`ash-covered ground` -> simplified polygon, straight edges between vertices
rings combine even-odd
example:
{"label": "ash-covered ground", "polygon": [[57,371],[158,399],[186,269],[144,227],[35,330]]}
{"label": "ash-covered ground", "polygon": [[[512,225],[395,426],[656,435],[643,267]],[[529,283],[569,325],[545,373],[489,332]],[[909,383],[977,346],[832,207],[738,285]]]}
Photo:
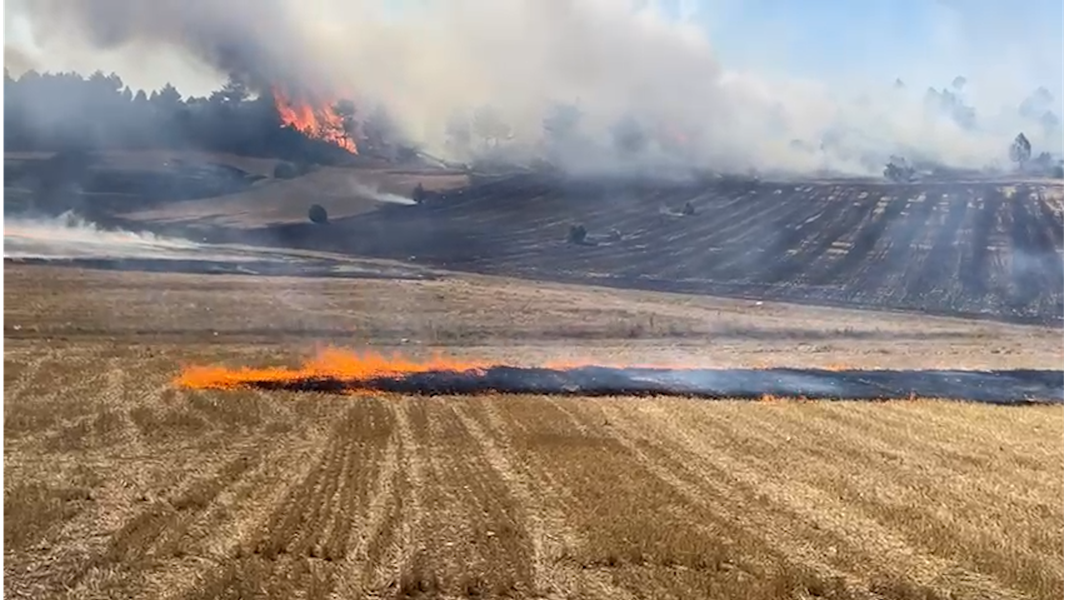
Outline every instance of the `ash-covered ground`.
{"label": "ash-covered ground", "polygon": [[1063,371],[1045,370],[974,371],[912,370],[734,369],[672,369],[620,368],[591,366],[568,369],[525,368],[496,366],[476,371],[430,371],[399,376],[352,380],[327,375],[242,381],[237,388],[341,393],[358,392],[391,392],[426,395],[485,394],[536,394],[585,397],[604,396],[676,396],[710,399],[748,399],[781,398],[823,400],[895,400],[923,397],[1007,405],[1063,402]]}
{"label": "ash-covered ground", "polygon": [[753,180],[694,180],[674,182],[599,180],[569,181],[538,175],[521,175],[491,180],[427,198],[420,206],[390,206],[317,228],[309,224],[280,225],[250,233],[250,239],[271,243],[414,261],[452,269],[631,288],[935,314],[1063,326],[1063,187],[1055,183],[978,181],[902,184],[856,181],[761,182]]}
{"label": "ash-covered ground", "polygon": [[23,263],[63,265],[125,270],[182,272],[212,274],[232,274],[319,277],[345,277],[426,278],[431,276],[427,270],[304,251],[239,244],[215,244],[174,235],[159,235],[149,232],[112,228],[103,228],[69,213],[56,217],[14,217],[6,219],[4,225],[4,260]]}

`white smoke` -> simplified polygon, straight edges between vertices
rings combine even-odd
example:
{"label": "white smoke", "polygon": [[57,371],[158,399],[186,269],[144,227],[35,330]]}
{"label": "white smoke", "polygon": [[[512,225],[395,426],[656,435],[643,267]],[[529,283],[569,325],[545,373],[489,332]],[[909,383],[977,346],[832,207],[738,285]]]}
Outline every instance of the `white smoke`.
{"label": "white smoke", "polygon": [[417,204],[413,199],[404,197],[394,193],[384,192],[377,188],[366,184],[350,180],[348,184],[353,194],[357,196],[362,196],[379,202],[411,206]]}
{"label": "white smoke", "polygon": [[175,237],[158,236],[152,233],[102,229],[95,224],[67,211],[58,217],[5,217],[4,222],[4,258],[60,260],[81,259],[142,259],[165,260],[249,261],[272,260],[259,250],[234,246],[213,245]]}
{"label": "white smoke", "polygon": [[[966,127],[943,111],[930,110],[923,86],[893,89],[894,73],[885,73],[880,86],[862,95],[816,82],[735,71],[721,64],[704,32],[684,20],[666,19],[652,4],[613,0],[429,0],[400,7],[385,0],[36,0],[12,0],[4,11],[25,21],[39,46],[55,54],[145,56],[176,49],[224,73],[237,73],[252,80],[283,81],[293,86],[385,104],[407,135],[435,154],[452,157],[462,153],[448,134],[448,123],[458,115],[475,116],[487,106],[493,110],[510,157],[531,159],[547,153],[542,119],[556,103],[576,103],[583,114],[579,134],[551,150],[572,168],[622,170],[700,166],[733,171],[752,169],[809,172],[827,169],[856,174],[878,172],[891,154],[934,160],[948,166],[979,168],[1006,163],[1006,148],[1016,133],[1025,129],[1037,149],[1063,152],[1062,127],[1043,133],[1006,105],[984,106],[976,127]],[[638,155],[621,156],[613,148],[613,125],[630,115],[656,138]],[[1017,88],[1015,106],[1032,90]],[[670,142],[684,138],[680,149]]]}

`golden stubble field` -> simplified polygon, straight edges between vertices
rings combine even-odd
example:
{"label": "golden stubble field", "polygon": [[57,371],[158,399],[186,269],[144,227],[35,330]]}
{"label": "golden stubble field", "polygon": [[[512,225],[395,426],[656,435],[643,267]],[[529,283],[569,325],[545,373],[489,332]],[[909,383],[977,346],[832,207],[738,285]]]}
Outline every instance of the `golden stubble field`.
{"label": "golden stubble field", "polygon": [[1062,331],[961,321],[606,290],[467,276],[428,282],[356,281],[124,273],[5,265],[5,596],[13,598],[170,598],[531,597],[560,598],[1050,598],[1063,596],[1063,407],[1004,408],[928,400],[878,404],[776,401],[751,403],[622,398],[334,396],[257,392],[204,392],[175,389],[170,382],[184,363],[294,364],[323,342],[423,355],[436,350],[527,365],[554,359],[727,366],[1012,367],[1062,368]]}

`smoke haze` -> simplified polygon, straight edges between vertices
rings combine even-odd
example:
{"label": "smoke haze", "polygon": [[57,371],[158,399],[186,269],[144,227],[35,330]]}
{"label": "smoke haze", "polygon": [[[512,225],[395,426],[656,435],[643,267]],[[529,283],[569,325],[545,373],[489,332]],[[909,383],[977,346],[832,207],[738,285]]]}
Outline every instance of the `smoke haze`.
{"label": "smoke haze", "polygon": [[[990,74],[963,71],[974,63],[960,63],[965,81],[906,81],[908,72],[936,72],[911,65],[868,74],[866,88],[740,69],[720,61],[712,39],[692,21],[668,17],[653,4],[611,0],[429,0],[416,4],[366,0],[155,0],[17,0],[4,5],[9,20],[16,20],[42,56],[121,57],[121,75],[134,82],[138,72],[158,70],[134,57],[165,55],[187,65],[168,78],[182,90],[181,71],[194,83],[204,76],[189,64],[201,64],[223,77],[231,74],[256,87],[279,84],[312,97],[354,97],[363,104],[385,104],[406,135],[440,156],[462,155],[448,126],[459,117],[486,131],[484,146],[518,161],[548,155],[557,163],[582,171],[707,167],[738,172],[751,169],[805,173],[827,170],[853,174],[878,174],[891,154],[963,168],[1007,167],[1007,148],[1015,134],[1024,130],[1038,151],[1063,152],[1062,73],[1048,72],[1051,99],[1033,93],[1043,82],[1006,78],[1012,59],[1031,70],[1031,57],[1007,55]],[[580,115],[566,130],[546,141],[545,118],[560,103],[576,105]],[[644,139],[620,153],[620,124],[627,119],[639,126]],[[972,90],[997,90],[996,96],[972,97]]]}
{"label": "smoke haze", "polygon": [[206,244],[175,237],[158,236],[153,233],[103,229],[69,212],[53,218],[43,217],[9,216],[4,219],[4,258],[64,260],[73,259],[141,259],[227,261],[233,262],[274,260],[259,249],[249,248],[242,252],[240,248]]}

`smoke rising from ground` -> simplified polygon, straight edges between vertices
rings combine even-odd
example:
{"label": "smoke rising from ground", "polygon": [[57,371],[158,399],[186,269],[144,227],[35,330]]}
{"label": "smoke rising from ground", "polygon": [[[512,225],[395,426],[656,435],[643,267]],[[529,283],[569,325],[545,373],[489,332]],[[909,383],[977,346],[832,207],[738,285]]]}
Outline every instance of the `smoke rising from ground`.
{"label": "smoke rising from ground", "polygon": [[381,191],[377,188],[353,181],[348,184],[353,193],[358,196],[363,196],[380,202],[410,206],[416,204],[415,200],[398,195],[399,194],[385,192]]}
{"label": "smoke rising from ground", "polygon": [[109,231],[72,213],[68,212],[56,217],[7,217],[4,221],[4,258],[64,260],[75,259],[149,259],[162,260],[249,261],[269,260],[262,252],[251,249],[246,253],[233,248],[202,243],[182,238],[158,236],[149,232],[137,232],[114,229]]}
{"label": "smoke rising from ground", "polygon": [[[27,18],[37,44],[51,52],[95,51],[141,53],[176,49],[255,86],[278,84],[311,96],[354,96],[364,105],[385,104],[406,135],[437,155],[461,158],[488,153],[518,161],[544,157],[578,171],[652,170],[660,174],[674,168],[708,167],[737,172],[753,169],[802,173],[827,169],[852,174],[879,173],[890,155],[966,168],[1007,167],[1007,147],[1015,133],[1025,130],[1038,151],[1063,152],[1062,89],[1053,90],[1054,101],[1032,115],[1016,109],[1034,90],[1022,88],[1002,108],[985,103],[975,115],[966,83],[940,82],[932,97],[925,86],[893,86],[897,72],[871,77],[883,84],[862,94],[829,88],[817,81],[790,80],[731,70],[719,62],[712,42],[692,24],[665,19],[652,8],[635,10],[632,2],[608,0],[431,0],[399,9],[377,0],[238,0],[224,3],[211,0],[23,0],[9,3],[5,12]],[[549,136],[545,120],[559,104],[576,104],[578,115],[560,119]],[[1055,122],[1040,117],[1054,110]]]}

